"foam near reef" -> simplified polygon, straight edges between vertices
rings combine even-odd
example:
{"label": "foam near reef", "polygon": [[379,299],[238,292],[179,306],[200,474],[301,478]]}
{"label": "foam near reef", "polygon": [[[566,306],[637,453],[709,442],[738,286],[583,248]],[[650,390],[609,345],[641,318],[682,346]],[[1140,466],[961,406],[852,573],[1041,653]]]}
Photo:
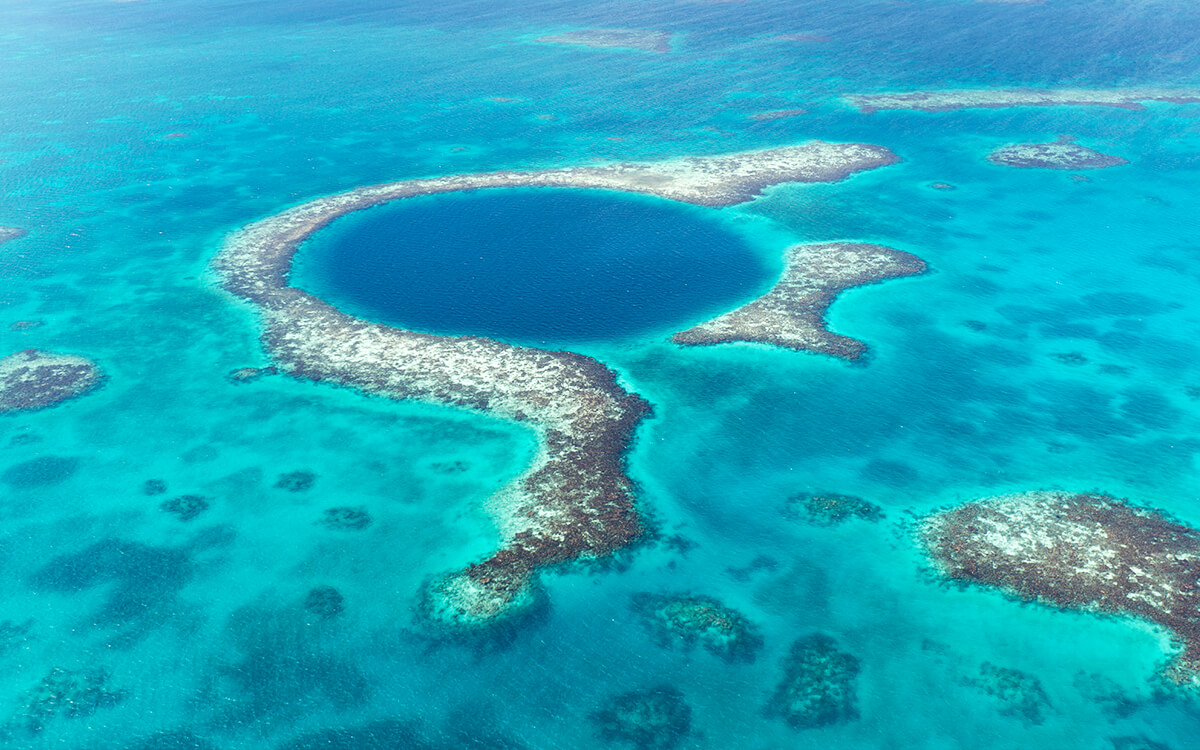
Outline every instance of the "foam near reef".
{"label": "foam near reef", "polygon": [[1144,108],[1144,102],[1189,103],[1200,103],[1200,88],[1178,88],[1155,87],[1122,89],[988,89],[908,92],[861,95],[844,95],[842,100],[866,114],[882,110],[911,110],[935,112],[969,108],[997,108],[1027,106],[1107,106],[1139,110]]}
{"label": "foam near reef", "polygon": [[861,144],[812,142],[803,145],[705,158],[686,158],[654,163],[447,176],[376,185],[310,201],[250,225],[228,237],[214,263],[227,290],[253,304],[263,317],[263,342],[281,369],[297,377],[334,383],[391,398],[412,399],[476,409],[531,425],[539,435],[540,452],[529,469],[489,500],[488,509],[501,531],[502,547],[490,557],[430,586],[428,610],[442,621],[483,624],[528,600],[533,572],[546,565],[608,554],[635,541],[643,532],[623,462],[634,428],[650,407],[643,399],[620,388],[613,372],[594,359],[577,354],[520,347],[480,337],[429,335],[360,320],[287,283],[292,260],[302,242],[340,216],[371,206],[412,196],[499,187],[561,187],[610,189],[647,194],[704,206],[725,206],[750,200],[767,186],[785,182],[834,181],[861,170],[893,163],[899,159],[885,148]]}
{"label": "foam near reef", "polygon": [[671,340],[683,345],[706,345],[739,341],[765,343],[791,349],[820,353],[851,360],[861,357],[866,348],[862,342],[829,331],[826,327],[826,311],[838,293],[848,288],[926,272],[926,262],[909,253],[873,244],[839,242],[794,246],[787,251],[784,274],[778,283],[765,295],[741,307],[673,336]]}
{"label": "foam near reef", "polygon": [[925,518],[918,530],[918,537],[939,572],[950,579],[993,586],[1020,597],[1068,609],[1134,615],[1170,629],[1183,648],[1164,674],[1176,683],[1200,687],[1200,532],[1154,511],[1104,495],[1046,491],[982,499]]}

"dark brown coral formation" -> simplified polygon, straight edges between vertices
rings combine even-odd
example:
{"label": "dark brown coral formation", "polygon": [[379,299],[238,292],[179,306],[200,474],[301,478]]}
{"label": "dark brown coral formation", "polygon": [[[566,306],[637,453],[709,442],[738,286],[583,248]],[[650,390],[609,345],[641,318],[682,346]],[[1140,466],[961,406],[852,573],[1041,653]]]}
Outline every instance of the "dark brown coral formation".
{"label": "dark brown coral formation", "polygon": [[876,283],[889,279],[921,274],[927,270],[926,262],[909,253],[873,244],[838,242],[795,246],[788,250],[784,274],[778,283],[763,296],[739,308],[673,336],[671,340],[683,345],[706,345],[741,341],[770,344],[791,349],[825,354],[849,360],[860,359],[867,346],[860,341],[831,332],[826,328],[826,312],[839,293],[848,288]]}
{"label": "dark brown coral formation", "polygon": [[977,501],[928,517],[919,531],[920,540],[942,574],[952,580],[994,586],[1022,599],[1038,601],[1066,609],[1134,615],[1166,627],[1174,634],[1183,650],[1165,672],[1176,683],[1197,683],[1200,665],[1200,532],[1153,510],[1137,507],[1106,495],[1034,492]]}
{"label": "dark brown coral formation", "polygon": [[876,522],[884,518],[885,514],[879,506],[856,496],[831,493],[802,493],[789,498],[789,506],[806,521],[816,526],[833,526],[854,519]]}
{"label": "dark brown coral formation", "polygon": [[78,356],[51,353],[32,349],[27,349],[0,359],[0,412],[38,410],[80,396],[100,385],[104,377],[93,361]]}
{"label": "dark brown coral formation", "polygon": [[1100,169],[1123,165],[1129,162],[1123,158],[1104,154],[1098,151],[1074,143],[1074,136],[1064,135],[1052,142],[1043,143],[1011,144],[998,149],[988,156],[989,161],[997,164],[1020,168],[1040,168],[1062,170]]}

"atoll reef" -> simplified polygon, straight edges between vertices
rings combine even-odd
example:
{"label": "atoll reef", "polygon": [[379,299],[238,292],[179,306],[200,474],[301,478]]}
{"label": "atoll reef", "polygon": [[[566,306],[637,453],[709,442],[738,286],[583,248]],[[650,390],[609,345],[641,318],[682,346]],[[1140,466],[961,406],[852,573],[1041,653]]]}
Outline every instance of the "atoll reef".
{"label": "atoll reef", "polygon": [[1130,88],[1126,89],[976,89],[858,95],[844,95],[842,100],[866,114],[882,110],[913,110],[929,112],[947,111],[968,108],[996,108],[1030,106],[1106,106],[1137,110],[1145,109],[1144,102],[1184,103],[1200,103],[1200,88]]}
{"label": "atoll reef", "polygon": [[925,518],[918,530],[919,539],[938,572],[950,580],[996,587],[1011,595],[1068,609],[1138,616],[1169,629],[1182,648],[1164,675],[1177,684],[1200,685],[1200,533],[1154,510],[1136,507],[1107,495],[1040,491],[975,501]]}
{"label": "atoll reef", "polygon": [[687,330],[674,334],[671,340],[682,345],[706,345],[741,341],[763,343],[801,351],[825,354],[849,360],[859,359],[867,348],[862,342],[829,331],[826,326],[826,312],[838,294],[844,289],[926,272],[926,263],[912,254],[873,244],[837,242],[794,246],[787,251],[785,269],[780,281],[763,296],[741,307]]}
{"label": "atoll reef", "polygon": [[668,596],[644,593],[634,596],[633,606],[656,641],[664,647],[680,642],[688,648],[698,644],[720,658],[733,662],[749,662],[754,660],[763,643],[762,639],[753,623],[737,611],[709,597],[699,596]]}
{"label": "atoll reef", "polygon": [[370,394],[468,407],[528,424],[539,433],[541,450],[528,470],[492,497],[487,507],[499,527],[504,545],[493,556],[431,585],[429,613],[462,624],[484,624],[518,603],[531,601],[528,592],[534,571],[547,565],[608,554],[637,540],[644,533],[623,464],[633,431],[650,407],[643,399],[622,389],[613,372],[591,357],[510,345],[481,337],[428,335],[356,319],[287,283],[292,260],[301,243],[340,216],[375,205],[413,196],[500,187],[566,187],[622,190],[705,206],[726,206],[748,201],[769,185],[787,182],[835,181],[861,170],[893,164],[898,158],[886,149],[866,144],[811,142],[801,145],[713,157],[677,159],[665,162],[451,176],[389,183],[313,200],[248,226],[229,237],[214,263],[227,290],[258,308],[264,323],[263,342],[279,368],[291,376],[352,387]]}
{"label": "atoll reef", "polygon": [[27,234],[26,230],[14,227],[8,227],[0,226],[0,244],[23,237]]}
{"label": "atoll reef", "polygon": [[853,519],[875,522],[883,519],[885,515],[880,507],[859,497],[832,493],[802,493],[792,496],[788,501],[791,509],[807,522],[820,526],[834,526]]}
{"label": "atoll reef", "polygon": [[665,686],[630,692],[614,697],[605,708],[593,714],[591,718],[601,739],[607,742],[626,744],[638,750],[669,750],[679,744],[690,732],[692,710],[678,690]]}
{"label": "atoll reef", "polygon": [[981,690],[996,700],[1002,714],[1019,718],[1029,724],[1040,725],[1045,721],[1045,713],[1050,707],[1049,699],[1040,682],[1035,676],[1010,668],[1000,667],[987,662],[981,665],[978,675],[967,679],[966,683]]}
{"label": "atoll reef", "polygon": [[850,653],[839,650],[833,637],[820,633],[797,640],[793,645],[784,663],[784,675],[767,704],[767,716],[782,718],[793,729],[807,729],[847,722],[857,718],[857,677],[860,667],[858,659]]}
{"label": "atoll reef", "polygon": [[45,408],[85,394],[100,385],[104,377],[94,362],[83,357],[27,349],[0,359],[0,413],[12,411],[29,411]]}
{"label": "atoll reef", "polygon": [[366,509],[362,507],[336,507],[326,509],[321,516],[319,523],[328,528],[338,530],[362,530],[368,527],[372,520]]}
{"label": "atoll reef", "polygon": [[1104,154],[1098,151],[1074,143],[1074,136],[1063,135],[1053,142],[1045,143],[1011,144],[1000,148],[989,154],[988,160],[996,164],[1021,168],[1039,168],[1063,170],[1098,169],[1123,165],[1129,162],[1123,158]]}
{"label": "atoll reef", "polygon": [[102,708],[114,706],[127,696],[127,691],[110,689],[108,671],[96,669],[74,671],[56,668],[21,697],[21,709],[13,716],[10,725],[35,734],[41,732],[54,717],[76,718],[89,717]]}
{"label": "atoll reef", "polygon": [[533,41],[540,43],[576,45],[597,49],[613,49],[636,50],[648,52],[665,53],[671,51],[671,32],[658,30],[616,29],[591,28],[540,37]]}
{"label": "atoll reef", "polygon": [[192,494],[186,494],[161,502],[160,507],[163,511],[176,516],[180,521],[189,522],[198,517],[209,508],[210,503],[204,496]]}

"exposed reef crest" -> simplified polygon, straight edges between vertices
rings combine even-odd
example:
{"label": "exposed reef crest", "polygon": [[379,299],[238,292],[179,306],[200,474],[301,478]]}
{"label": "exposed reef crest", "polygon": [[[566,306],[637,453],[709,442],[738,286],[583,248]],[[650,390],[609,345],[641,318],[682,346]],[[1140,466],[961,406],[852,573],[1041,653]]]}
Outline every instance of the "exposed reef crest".
{"label": "exposed reef crest", "polygon": [[1153,510],[1136,507],[1106,495],[1044,491],[979,500],[927,517],[918,530],[919,539],[940,573],[952,580],[993,586],[1018,597],[1069,609],[1138,616],[1169,629],[1183,648],[1164,674],[1176,684],[1200,685],[1200,532]]}
{"label": "exposed reef crest", "polygon": [[711,320],[671,336],[674,342],[684,345],[707,345],[740,341],[770,344],[795,350],[824,354],[849,360],[859,359],[865,353],[866,345],[857,340],[831,332],[826,327],[826,312],[838,294],[845,289],[900,277],[920,274],[928,270],[925,262],[912,254],[878,245],[842,242],[794,246],[787,251],[784,273],[778,283],[762,297]]}
{"label": "exposed reef crest", "polygon": [[382,203],[413,196],[500,187],[563,187],[611,189],[652,195],[697,205],[722,206],[748,201],[769,185],[785,182],[834,181],[861,170],[894,163],[898,158],[885,148],[861,144],[812,142],[802,145],[704,158],[685,158],[663,162],[449,176],[376,185],[310,201],[245,227],[228,238],[214,262],[226,289],[254,305],[263,317],[263,342],[280,369],[296,377],[329,382],[396,399],[414,399],[475,409],[531,425],[537,431],[541,450],[529,469],[490,499],[487,507],[500,529],[501,549],[489,558],[431,584],[425,609],[437,618],[464,625],[486,624],[515,606],[534,600],[529,589],[534,571],[546,565],[605,555],[630,544],[644,532],[623,462],[634,428],[650,408],[646,401],[620,387],[613,372],[591,357],[512,345],[480,337],[430,335],[359,320],[288,283],[292,260],[302,242],[338,217]]}
{"label": "exposed reef crest", "polygon": [[1106,106],[1137,110],[1145,109],[1144,102],[1184,103],[1200,103],[1200,88],[1147,87],[1122,89],[972,89],[855,95],[844,95],[842,100],[866,114],[882,110],[909,110],[937,112],[969,108],[997,108],[1027,106]]}

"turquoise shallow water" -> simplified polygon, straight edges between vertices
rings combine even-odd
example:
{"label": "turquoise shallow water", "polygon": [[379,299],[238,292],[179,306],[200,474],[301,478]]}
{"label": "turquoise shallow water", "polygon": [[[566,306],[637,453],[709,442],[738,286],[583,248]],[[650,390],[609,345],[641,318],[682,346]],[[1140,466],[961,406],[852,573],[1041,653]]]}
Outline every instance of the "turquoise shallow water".
{"label": "turquoise shallow water", "polygon": [[[1159,692],[1152,675],[1166,657],[1164,634],[1144,625],[1017,605],[987,592],[950,590],[929,579],[904,527],[911,515],[981,495],[1044,487],[1100,489],[1157,505],[1199,525],[1197,365],[1200,105],[1149,105],[1145,111],[1058,108],[860,115],[835,100],[838,93],[908,87],[1199,84],[1196,10],[1185,3],[1058,2],[1036,7],[935,0],[907,5],[811,2],[294,3],[165,1],[0,3],[0,224],[27,227],[30,235],[0,248],[0,339],[6,352],[31,346],[92,356],[109,376],[102,390],[58,409],[0,418],[0,700],[6,748],[604,747],[588,717],[618,693],[671,684],[692,708],[692,730],[677,747],[1114,748],[1113,738],[1142,737],[1177,750],[1198,747],[1196,699]],[[529,463],[536,445],[526,429],[473,413],[381,400],[277,376],[235,385],[225,373],[266,362],[252,313],[217,290],[208,265],[225,233],[289,205],[363,184],[448,173],[589,164],[775,146],[811,138],[866,141],[893,148],[904,162],[833,185],[781,185],[749,205],[711,211],[711,221],[742,238],[769,276],[788,243],[842,239],[878,242],[921,255],[934,273],[848,293],[831,309],[831,326],[870,344],[864,366],[752,346],[676,349],[661,331],[560,343],[603,360],[655,407],[629,455],[642,506],[662,534],[689,542],[641,546],[610,568],[577,567],[544,575],[548,610],[492,648],[448,641],[419,627],[413,611],[423,581],[483,557],[497,541],[482,502]],[[791,642],[819,630],[861,660],[857,721],[798,732],[762,714]],[[712,595],[758,624],[765,645],[749,665],[657,644],[630,608],[636,592]],[[1003,143],[1051,140],[1061,132],[1131,163],[1075,181],[1066,173],[998,167],[983,157]],[[55,668],[108,675],[90,716],[52,715],[39,733],[21,725],[33,690]],[[531,45],[535,36],[594,25],[672,29],[675,51],[667,55]],[[787,497],[800,492],[854,493],[883,507],[886,521],[819,529],[788,514]],[[971,683],[985,661],[1035,675],[1047,698],[1040,725],[1004,713],[1004,704]],[[326,621],[303,607],[314,586],[337,588],[344,612]],[[158,509],[163,500],[189,494],[207,497],[210,507],[189,523]],[[361,508],[371,520],[363,529],[330,528],[328,508]],[[312,486],[292,493],[279,478],[311,471]],[[778,34],[821,34],[827,42],[773,42]],[[750,114],[794,108],[807,114],[765,121]],[[145,494],[148,479],[166,482],[164,495]]]}

